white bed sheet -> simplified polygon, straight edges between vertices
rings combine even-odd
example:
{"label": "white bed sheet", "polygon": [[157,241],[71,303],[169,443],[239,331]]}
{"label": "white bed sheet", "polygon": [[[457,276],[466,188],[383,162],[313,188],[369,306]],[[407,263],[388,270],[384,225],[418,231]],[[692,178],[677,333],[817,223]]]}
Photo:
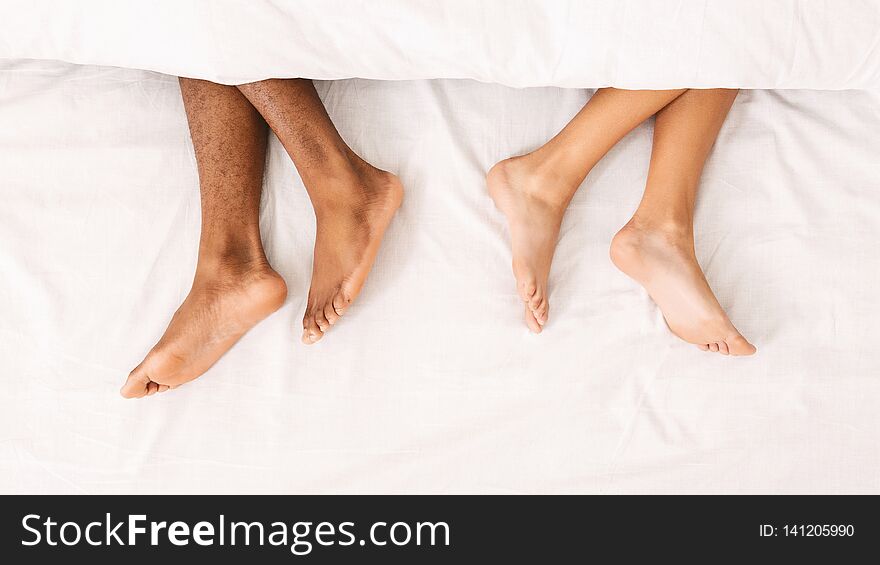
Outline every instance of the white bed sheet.
{"label": "white bed sheet", "polygon": [[407,194],[360,299],[326,339],[310,349],[298,341],[309,276],[314,221],[301,181],[275,139],[271,145],[261,216],[268,257],[289,283],[290,297],[284,307],[252,331],[203,378],[168,395],[125,402],[116,390],[160,334],[187,291],[193,273],[199,224],[198,178],[176,81],[172,77],[141,71],[40,62],[0,62],[0,493],[321,493],[569,493],[794,493],[880,493],[880,350],[873,339],[880,308],[877,284],[880,267],[880,97],[876,92],[746,91],[740,94],[707,167],[696,216],[699,258],[724,307],[760,351],[752,358],[733,359],[701,352],[672,338],[646,292],[614,269],[607,256],[608,241],[638,203],[649,155],[651,125],[641,126],[607,156],[576,195],[565,221],[551,277],[553,316],[543,336],[528,334],[515,296],[505,224],[486,194],[483,172],[498,159],[535,148],[562,126],[587,99],[588,91],[547,88],[518,90],[468,81],[375,82],[360,79],[317,85],[344,138],[369,161],[401,175]]}

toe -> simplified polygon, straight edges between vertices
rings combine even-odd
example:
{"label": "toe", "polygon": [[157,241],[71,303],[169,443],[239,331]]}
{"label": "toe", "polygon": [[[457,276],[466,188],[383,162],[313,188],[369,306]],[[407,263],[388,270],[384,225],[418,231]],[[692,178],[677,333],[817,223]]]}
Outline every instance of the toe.
{"label": "toe", "polygon": [[150,382],[147,384],[146,391],[146,396],[151,396],[158,392],[159,386],[159,384],[154,382]]}
{"label": "toe", "polygon": [[534,311],[534,314],[537,321],[542,326],[546,324],[548,318],[549,308],[549,301],[545,298]]}
{"label": "toe", "polygon": [[323,308],[319,307],[314,309],[313,316],[316,324],[322,333],[327,331],[329,329],[330,325],[324,314]]}
{"label": "toe", "polygon": [[709,345],[707,344],[698,344],[698,346],[701,350],[705,351],[709,351]]}
{"label": "toe", "polygon": [[737,335],[727,340],[730,354],[735,355],[753,355],[756,351],[755,346],[750,343],[741,335]]}
{"label": "toe", "polygon": [[338,316],[342,316],[351,304],[351,299],[344,293],[340,291],[334,297],[332,301],[332,307],[335,311]]}
{"label": "toe", "polygon": [[331,301],[324,305],[324,316],[327,321],[331,326],[335,324],[338,320],[340,316],[336,311],[333,305],[332,301]]}
{"label": "toe", "polygon": [[527,305],[524,309],[526,323],[532,333],[539,334],[542,330],[542,326],[538,322],[535,316]]}
{"label": "toe", "polygon": [[537,291],[537,285],[533,279],[524,279],[517,284],[518,288],[519,294],[522,300],[528,304]]}
{"label": "toe", "polygon": [[716,343],[710,343],[709,346],[710,351],[714,352],[718,352],[719,351],[718,344]]}
{"label": "toe", "polygon": [[718,342],[719,349],[719,353],[723,355],[729,355],[729,351],[727,343],[723,341],[719,341],[721,342]]}
{"label": "toe", "polygon": [[317,325],[314,319],[314,317],[307,314],[303,321],[303,327],[304,329],[302,338],[302,342],[308,345],[316,342],[321,339],[323,333]]}
{"label": "toe", "polygon": [[539,285],[528,302],[530,309],[535,313],[544,301],[544,289]]}
{"label": "toe", "polygon": [[126,399],[140,398],[146,395],[148,384],[151,382],[145,371],[138,365],[130,374],[119,392]]}

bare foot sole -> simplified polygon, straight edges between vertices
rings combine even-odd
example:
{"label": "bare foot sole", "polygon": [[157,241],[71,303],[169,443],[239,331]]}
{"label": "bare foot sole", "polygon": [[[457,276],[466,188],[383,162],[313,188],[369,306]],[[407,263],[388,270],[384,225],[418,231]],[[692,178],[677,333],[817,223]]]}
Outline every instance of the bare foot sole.
{"label": "bare foot sole", "polygon": [[562,220],[567,203],[552,196],[559,191],[554,189],[563,180],[539,173],[527,155],[501,161],[490,170],[487,176],[487,182],[489,193],[497,207],[506,217],[511,235],[512,265],[518,293],[524,304],[526,324],[533,333],[540,333],[548,320],[549,313],[548,278]]}
{"label": "bare foot sole", "polygon": [[120,392],[124,398],[138,398],[164,392],[197,378],[210,368],[223,354],[251,328],[281,306],[286,298],[287,291],[285,281],[265,263],[255,267],[224,269],[210,275],[198,274],[189,294],[175,314],[161,339],[128,377]]}
{"label": "bare foot sole", "polygon": [[687,236],[677,233],[639,228],[631,221],[614,237],[611,247],[611,258],[615,265],[623,272],[644,286],[653,300],[658,304],[671,331],[685,341],[696,345],[704,351],[718,352],[724,355],[752,355],[757,349],[743,337],[733,325],[715,297],[694,255],[692,242]]}
{"label": "bare foot sole", "polygon": [[315,344],[340,319],[359,293],[372,267],[385,232],[402,201],[404,189],[395,175],[375,168],[355,157],[353,161],[355,172],[345,188],[337,193],[346,195],[316,209],[317,227],[312,277],[307,306],[304,316],[302,340],[304,344]]}

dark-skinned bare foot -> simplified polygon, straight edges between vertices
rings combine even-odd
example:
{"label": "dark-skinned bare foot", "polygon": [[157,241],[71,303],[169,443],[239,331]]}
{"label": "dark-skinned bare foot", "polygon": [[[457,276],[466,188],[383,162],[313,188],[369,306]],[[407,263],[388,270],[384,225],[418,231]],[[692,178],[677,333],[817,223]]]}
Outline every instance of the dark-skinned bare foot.
{"label": "dark-skinned bare foot", "polygon": [[404,189],[396,175],[374,168],[353,154],[349,157],[353,164],[349,175],[325,180],[326,184],[319,192],[335,196],[315,204],[317,231],[315,245],[312,277],[307,306],[304,316],[302,340],[304,344],[315,344],[341,318],[358,295],[372,267],[385,232],[402,201]]}
{"label": "dark-skinned bare foot", "polygon": [[190,292],[171,320],[163,336],[142,361],[130,374],[120,393],[127,398],[139,398],[175,388],[201,376],[250,329],[281,306],[286,299],[287,289],[284,280],[263,261],[238,265],[221,265],[211,268],[200,267]]}

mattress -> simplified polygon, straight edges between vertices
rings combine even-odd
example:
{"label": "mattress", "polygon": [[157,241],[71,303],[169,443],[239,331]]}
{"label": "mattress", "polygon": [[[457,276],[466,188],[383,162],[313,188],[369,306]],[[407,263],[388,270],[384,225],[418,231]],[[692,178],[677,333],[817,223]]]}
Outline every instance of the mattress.
{"label": "mattress", "polygon": [[0,60],[0,493],[880,493],[880,351],[871,338],[880,315],[880,253],[880,93],[870,90],[741,92],[706,167],[696,213],[697,254],[716,293],[738,328],[759,348],[757,356],[733,359],[702,352],[673,338],[645,291],[614,268],[608,257],[609,240],[637,206],[647,173],[652,124],[639,126],[600,163],[577,193],[565,218],[550,280],[553,316],[541,336],[528,333],[514,288],[506,223],[487,195],[483,174],[494,162],[538,147],[583,105],[591,91],[548,87],[519,89],[467,80],[318,82],[318,91],[345,140],[368,161],[400,175],[407,193],[360,298],[328,337],[311,348],[298,342],[310,275],[315,220],[301,181],[276,139],[270,145],[261,214],[264,243],[271,263],[289,282],[286,305],[250,332],[202,378],[171,393],[140,401],[123,401],[117,388],[156,340],[188,291],[195,265],[199,220],[197,172],[176,79],[147,71],[40,61]]}

